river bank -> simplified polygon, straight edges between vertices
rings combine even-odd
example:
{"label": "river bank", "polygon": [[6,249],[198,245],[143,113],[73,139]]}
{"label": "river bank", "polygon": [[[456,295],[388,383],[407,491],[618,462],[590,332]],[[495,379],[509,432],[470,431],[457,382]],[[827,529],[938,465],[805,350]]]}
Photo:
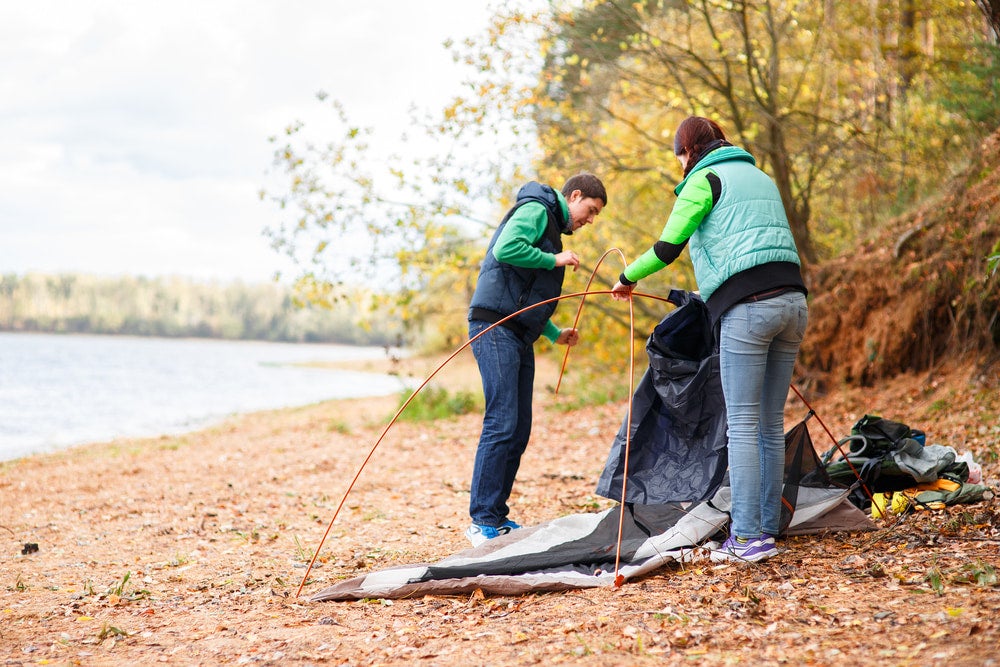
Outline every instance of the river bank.
{"label": "river bank", "polygon": [[[0,658],[7,664],[342,664],[511,665],[534,664],[724,664],[753,660],[761,664],[853,664],[870,657],[892,664],[991,665],[1000,635],[998,585],[960,579],[972,564],[982,573],[999,567],[996,505],[982,505],[934,514],[911,515],[873,535],[836,534],[786,540],[787,552],[763,565],[669,568],[625,587],[509,598],[439,597],[389,602],[311,603],[307,596],[342,578],[392,565],[436,560],[465,548],[467,489],[480,421],[478,413],[431,423],[398,423],[385,437],[345,502],[301,597],[295,597],[308,560],[396,405],[396,397],[334,401],[237,417],[209,429],[187,434],[89,445],[0,464]],[[542,385],[554,382],[557,368],[539,370],[535,432],[511,499],[517,521],[530,525],[607,505],[592,489],[624,412],[621,404],[556,411]],[[889,405],[890,416],[919,425],[937,441],[972,448],[983,461],[986,480],[997,479],[995,416],[1000,410],[996,387],[975,382],[967,368],[946,376],[902,378],[876,390],[845,390],[815,400],[814,407],[837,434],[866,412]],[[479,382],[467,359],[449,367],[448,378]],[[979,531],[941,533],[942,526],[956,524]]]}

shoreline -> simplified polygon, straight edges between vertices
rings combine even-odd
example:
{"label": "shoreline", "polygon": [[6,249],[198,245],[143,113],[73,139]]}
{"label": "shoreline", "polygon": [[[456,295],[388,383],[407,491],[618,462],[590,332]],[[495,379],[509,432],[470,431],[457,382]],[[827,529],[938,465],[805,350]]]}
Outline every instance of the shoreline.
{"label": "shoreline", "polygon": [[[53,455],[60,452],[96,445],[158,440],[171,437],[181,437],[216,427],[249,415],[299,409],[324,403],[343,404],[343,412],[349,416],[356,412],[352,402],[367,403],[378,402],[384,405],[390,417],[405,387],[401,387],[390,392],[357,397],[329,398],[302,404],[259,409],[250,409],[199,418],[188,418],[191,423],[167,427],[160,431],[83,439],[77,441],[54,444],[48,442],[24,445],[12,444],[11,448],[21,450],[29,447],[32,451],[9,454],[0,450],[0,466],[28,457]],[[441,358],[394,355],[381,357],[293,363],[304,368],[331,369],[370,374],[381,377],[395,377],[409,385],[433,371],[447,356]],[[472,390],[472,385],[466,381],[470,370],[466,365],[471,358],[471,351],[467,360],[461,354],[435,376],[433,383],[448,387],[449,391]],[[471,369],[476,378],[475,390],[479,390],[477,370]],[[361,411],[367,421],[374,417],[365,410]]]}
{"label": "shoreline", "polygon": [[[402,356],[387,358],[346,360],[316,363],[315,367],[327,367],[375,374],[397,376],[410,380],[421,382],[430,378],[430,383],[446,387],[450,391],[481,391],[481,384],[477,366],[470,348],[467,347],[449,361],[450,354]],[[551,365],[543,355],[536,355],[536,363],[543,368],[543,372],[548,371]]]}

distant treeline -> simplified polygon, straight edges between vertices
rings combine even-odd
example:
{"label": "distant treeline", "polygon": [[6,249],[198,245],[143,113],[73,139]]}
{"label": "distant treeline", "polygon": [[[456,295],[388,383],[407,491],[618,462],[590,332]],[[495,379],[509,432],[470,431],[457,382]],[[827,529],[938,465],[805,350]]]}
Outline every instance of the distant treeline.
{"label": "distant treeline", "polygon": [[292,342],[320,342],[363,345],[396,345],[397,333],[367,318],[366,326],[361,326],[358,304],[341,303],[331,309],[302,307],[296,303],[291,288],[274,283],[258,284],[203,282],[180,278],[103,277],[75,274],[50,275],[29,273],[21,276],[10,274],[0,276],[0,331],[106,334],[174,337],[198,337]]}

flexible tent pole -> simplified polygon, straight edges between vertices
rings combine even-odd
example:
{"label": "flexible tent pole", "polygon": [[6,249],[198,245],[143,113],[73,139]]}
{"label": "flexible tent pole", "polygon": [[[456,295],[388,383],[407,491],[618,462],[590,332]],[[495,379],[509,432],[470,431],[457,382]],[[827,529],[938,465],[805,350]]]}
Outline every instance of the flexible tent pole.
{"label": "flexible tent pole", "polygon": [[859,472],[844,452],[839,441],[833,435],[830,430],[793,383],[790,387],[796,395],[806,406],[811,414],[816,416],[817,420],[833,443],[837,450],[844,459],[848,466],[854,474],[865,494],[872,503],[881,518],[885,518],[885,513],[874,501],[873,494],[868,488]]}
{"label": "flexible tent pole", "polygon": [[594,292],[583,292],[568,294],[546,300],[520,310],[494,323],[456,349],[449,357],[436,368],[406,400],[386,426],[355,473],[333,515],[313,555],[297,590],[296,597],[298,597],[307,581],[322,548],[331,531],[334,524],[362,472],[389,431],[409,404],[414,400],[417,395],[439,371],[474,341],[490,330],[523,313],[540,306],[565,299],[582,297],[591,294],[610,294],[611,290],[602,290]]}
{"label": "flexible tent pole", "polygon": [[[623,267],[627,265],[624,254],[619,248],[611,248],[604,253],[597,263],[591,274],[586,286],[584,294],[589,294],[591,286],[604,260],[612,253],[617,253],[622,262]],[[571,346],[567,346],[554,392],[558,394],[571,350]],[[586,300],[586,295],[580,301],[573,324],[573,328],[577,329]]]}

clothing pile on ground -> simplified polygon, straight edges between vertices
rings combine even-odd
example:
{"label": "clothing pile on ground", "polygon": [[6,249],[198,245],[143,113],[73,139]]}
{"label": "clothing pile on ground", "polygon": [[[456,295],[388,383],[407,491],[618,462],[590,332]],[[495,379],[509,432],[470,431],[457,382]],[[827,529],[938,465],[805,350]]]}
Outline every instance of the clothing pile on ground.
{"label": "clothing pile on ground", "polygon": [[952,447],[938,444],[927,444],[927,436],[922,430],[875,415],[866,415],[853,426],[851,433],[823,456],[824,467],[831,480],[844,485],[856,485],[849,498],[860,509],[869,509],[875,519],[891,512],[898,514],[915,510],[941,509],[951,505],[975,503],[993,498],[993,490],[982,482],[982,468],[968,452],[960,454]]}

